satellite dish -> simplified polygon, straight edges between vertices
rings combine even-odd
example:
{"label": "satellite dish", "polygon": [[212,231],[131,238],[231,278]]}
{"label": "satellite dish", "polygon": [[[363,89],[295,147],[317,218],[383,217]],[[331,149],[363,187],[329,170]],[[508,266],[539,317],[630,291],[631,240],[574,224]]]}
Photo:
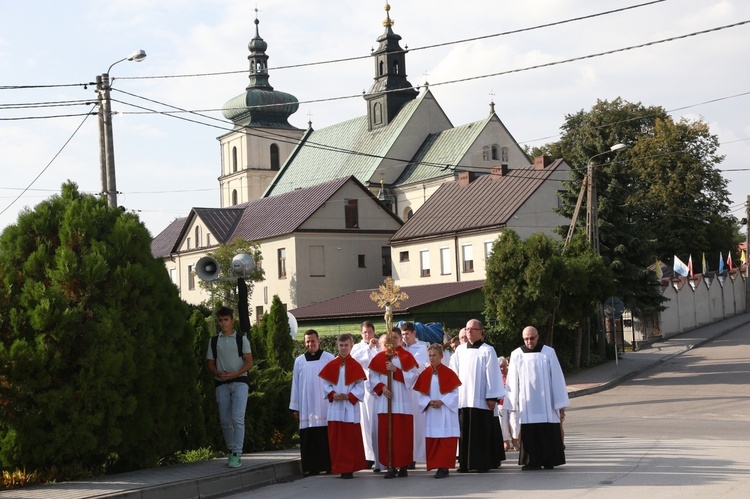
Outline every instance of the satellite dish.
{"label": "satellite dish", "polygon": [[298,328],[298,324],[296,318],[289,312],[287,312],[287,316],[290,330],[290,334],[293,340],[294,339],[295,339],[297,334]]}

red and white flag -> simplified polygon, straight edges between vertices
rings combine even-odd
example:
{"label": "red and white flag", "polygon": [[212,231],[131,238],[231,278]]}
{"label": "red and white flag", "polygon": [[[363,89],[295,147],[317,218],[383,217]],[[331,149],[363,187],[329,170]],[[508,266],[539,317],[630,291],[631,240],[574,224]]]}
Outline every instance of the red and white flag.
{"label": "red and white flag", "polygon": [[691,278],[694,277],[692,260],[692,256],[690,255],[689,254],[689,258],[687,266],[688,266],[689,277]]}

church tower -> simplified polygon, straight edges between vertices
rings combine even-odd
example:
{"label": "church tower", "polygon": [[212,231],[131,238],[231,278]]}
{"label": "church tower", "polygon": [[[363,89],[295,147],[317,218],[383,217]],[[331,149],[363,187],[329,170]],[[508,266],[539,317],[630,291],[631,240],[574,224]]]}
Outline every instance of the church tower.
{"label": "church tower", "polygon": [[255,35],[248,44],[249,54],[249,83],[244,92],[226,102],[222,109],[223,116],[233,122],[234,130],[217,138],[221,146],[222,168],[219,180],[221,191],[221,207],[229,207],[260,198],[265,190],[297,144],[304,131],[289,124],[288,119],[299,107],[297,98],[290,94],[273,89],[269,82],[267,44],[259,34],[259,22],[256,8]]}
{"label": "church tower", "polygon": [[386,19],[383,23],[385,30],[377,39],[379,46],[372,54],[375,62],[375,81],[371,88],[364,96],[368,106],[368,124],[369,130],[375,130],[388,125],[406,103],[416,98],[419,92],[406,80],[406,69],[405,56],[407,51],[401,48],[399,44],[401,36],[394,33],[392,29],[393,23],[389,16],[390,5],[385,3]]}

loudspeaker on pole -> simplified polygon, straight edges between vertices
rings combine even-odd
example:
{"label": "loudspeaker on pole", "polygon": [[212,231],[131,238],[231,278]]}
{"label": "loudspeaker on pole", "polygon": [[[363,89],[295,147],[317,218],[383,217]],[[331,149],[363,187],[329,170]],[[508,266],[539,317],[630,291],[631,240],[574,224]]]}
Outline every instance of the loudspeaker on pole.
{"label": "loudspeaker on pole", "polygon": [[205,281],[213,281],[219,278],[221,268],[218,261],[212,257],[208,256],[204,256],[197,261],[196,268],[196,275],[201,279]]}

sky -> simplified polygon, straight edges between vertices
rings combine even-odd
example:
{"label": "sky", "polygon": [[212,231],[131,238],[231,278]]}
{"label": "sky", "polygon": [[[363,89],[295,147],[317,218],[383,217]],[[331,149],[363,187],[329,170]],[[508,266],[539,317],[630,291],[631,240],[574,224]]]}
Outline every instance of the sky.
{"label": "sky", "polygon": [[[113,63],[142,48],[149,55],[141,62],[122,61],[111,68],[113,125],[118,203],[139,216],[153,236],[194,207],[219,207],[220,148],[217,138],[232,128],[219,112],[226,101],[244,92],[248,79],[247,44],[254,35],[256,7],[261,37],[268,43],[270,85],[297,97],[301,104],[289,123],[299,128],[321,128],[367,113],[361,94],[371,86],[375,67],[369,55],[383,29],[385,0],[204,0],[0,1],[0,231],[17,221],[19,213],[54,195],[66,180],[73,180],[82,192],[97,193],[100,189],[98,118],[90,113],[96,97],[91,83]],[[750,72],[747,49],[750,44],[750,3],[745,0],[527,0],[514,2],[491,0],[390,0],[390,14],[403,47],[408,46],[406,65],[409,81],[415,86],[427,83],[454,126],[484,119],[493,100],[498,116],[521,146],[536,146],[557,140],[566,115],[589,109],[599,100],[621,99],[666,108],[674,119],[704,120],[719,139],[724,162],[719,166],[729,183],[731,213],[742,219],[750,186],[746,158],[750,158]],[[295,65],[353,58],[349,61],[288,68]],[[561,22],[614,10],[618,12],[570,22]],[[194,113],[165,114],[178,108]],[[44,104],[77,102],[63,106]]]}

